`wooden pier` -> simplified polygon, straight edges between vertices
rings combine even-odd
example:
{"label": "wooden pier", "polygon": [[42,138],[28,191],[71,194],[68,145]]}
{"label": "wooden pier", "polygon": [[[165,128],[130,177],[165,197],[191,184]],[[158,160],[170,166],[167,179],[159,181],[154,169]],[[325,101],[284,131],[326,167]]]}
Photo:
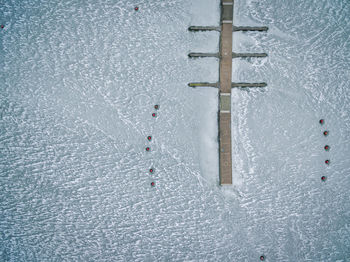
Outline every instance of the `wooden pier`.
{"label": "wooden pier", "polygon": [[219,130],[219,167],[220,183],[221,185],[228,184],[232,184],[232,159],[231,128],[231,84],[232,82],[231,78],[232,72],[232,51],[233,5],[233,0],[223,0],[221,11],[221,22],[220,45],[219,86],[220,86],[219,93],[219,110],[218,114]]}
{"label": "wooden pier", "polygon": [[218,134],[219,144],[219,167],[220,185],[232,184],[232,153],[231,130],[231,88],[239,87],[243,88],[258,87],[265,87],[267,83],[232,83],[232,59],[235,58],[260,57],[266,57],[267,53],[236,53],[232,52],[232,36],[234,31],[267,31],[268,27],[256,27],[240,26],[238,27],[233,25],[233,14],[234,0],[222,0],[221,5],[221,10],[220,27],[212,26],[194,26],[188,27],[190,31],[220,31],[220,46],[219,53],[190,53],[189,58],[214,57],[220,59],[219,72],[219,83],[213,83],[205,82],[189,83],[188,85],[193,88],[200,87],[214,87],[219,88],[219,109],[218,114],[219,130]]}

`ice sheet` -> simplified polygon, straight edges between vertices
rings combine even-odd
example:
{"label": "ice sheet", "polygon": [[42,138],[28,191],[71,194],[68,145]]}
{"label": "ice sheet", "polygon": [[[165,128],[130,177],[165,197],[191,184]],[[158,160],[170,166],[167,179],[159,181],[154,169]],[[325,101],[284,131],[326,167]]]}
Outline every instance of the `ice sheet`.
{"label": "ice sheet", "polygon": [[[243,51],[267,51],[270,57],[262,60],[234,60],[233,80],[269,82],[266,90],[232,90],[233,175],[234,186],[218,187],[217,124],[217,89],[190,89],[186,83],[193,81],[217,82],[218,78],[218,60],[213,58],[191,60],[186,56],[190,51],[218,51],[218,33],[194,33],[187,30],[189,25],[219,25],[219,1],[145,1],[35,1],[22,1],[7,1],[0,5],[1,21],[6,27],[0,31],[1,44],[0,99],[1,106],[0,125],[0,260],[7,261],[256,261],[264,253],[268,261],[347,261],[349,252],[349,141],[349,21],[350,8],[347,1],[289,1],[284,3],[270,0],[235,1],[235,21],[239,24],[268,25],[269,33],[253,34],[234,34],[234,48],[239,47]],[[324,139],[318,120],[323,117],[331,134]],[[156,118],[152,117],[154,103],[160,105]],[[325,142],[332,146],[328,155],[322,150]],[[327,169],[322,162],[330,156],[331,164]],[[321,183],[320,175],[328,175],[327,183]],[[151,166],[155,169],[154,175],[147,172]],[[152,142],[147,141],[148,134],[153,136]],[[157,182],[154,188],[149,185],[153,181]],[[152,147],[150,152],[145,151],[146,146]]]}

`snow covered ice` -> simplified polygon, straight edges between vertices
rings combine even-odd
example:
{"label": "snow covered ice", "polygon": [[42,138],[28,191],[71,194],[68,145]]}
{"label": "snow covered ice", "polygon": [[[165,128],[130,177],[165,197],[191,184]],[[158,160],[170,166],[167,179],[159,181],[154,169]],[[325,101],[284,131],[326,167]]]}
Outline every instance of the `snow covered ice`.
{"label": "snow covered ice", "polygon": [[[232,134],[233,186],[218,187],[218,157],[217,130],[218,90],[213,88],[191,89],[186,83],[201,81],[214,82],[218,81],[218,60],[214,58],[188,59],[188,52],[218,52],[218,32],[188,32],[189,25],[219,25],[220,0],[135,1],[11,0],[1,1],[0,58],[0,261],[258,261],[261,254],[269,261],[350,261],[350,199],[349,195],[350,151],[350,85],[350,5],[347,0],[297,1],[257,0],[235,1],[234,17],[235,25],[267,25],[268,33],[233,33],[233,48],[235,52],[267,52],[269,57],[262,59],[233,59],[233,81],[268,82],[266,89],[232,90]],[[156,118],[152,117],[155,103],[160,105]],[[329,153],[323,150],[325,144],[331,145]],[[329,136],[323,137],[323,130],[329,130]],[[323,175],[328,177],[326,183],[320,180]],[[323,126],[318,123],[321,118],[326,119]],[[329,167],[323,162],[331,159]]]}

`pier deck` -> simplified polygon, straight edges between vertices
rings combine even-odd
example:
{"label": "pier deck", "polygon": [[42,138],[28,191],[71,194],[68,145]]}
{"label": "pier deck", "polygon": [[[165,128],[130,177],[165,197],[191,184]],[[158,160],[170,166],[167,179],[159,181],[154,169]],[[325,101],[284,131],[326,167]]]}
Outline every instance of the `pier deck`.
{"label": "pier deck", "polygon": [[221,185],[228,184],[232,184],[232,174],[231,143],[231,96],[232,74],[232,43],[233,9],[234,0],[222,0],[221,17],[220,44],[220,56],[219,91],[219,98],[220,102],[219,111],[219,167],[220,183]]}
{"label": "pier deck", "polygon": [[213,57],[219,59],[219,81],[215,83],[205,82],[192,82],[187,85],[193,88],[202,87],[210,87],[219,88],[219,97],[218,124],[219,132],[218,131],[219,148],[219,169],[220,185],[227,185],[232,184],[232,156],[231,121],[231,88],[262,88],[268,85],[264,82],[257,83],[241,82],[231,82],[232,74],[232,58],[258,58],[267,57],[267,53],[236,53],[232,51],[232,40],[233,32],[240,31],[267,31],[269,27],[251,26],[233,26],[233,14],[234,0],[221,0],[221,9],[220,26],[190,26],[188,31],[216,31],[220,32],[220,47],[218,53],[206,53],[192,52],[187,55],[191,58]]}

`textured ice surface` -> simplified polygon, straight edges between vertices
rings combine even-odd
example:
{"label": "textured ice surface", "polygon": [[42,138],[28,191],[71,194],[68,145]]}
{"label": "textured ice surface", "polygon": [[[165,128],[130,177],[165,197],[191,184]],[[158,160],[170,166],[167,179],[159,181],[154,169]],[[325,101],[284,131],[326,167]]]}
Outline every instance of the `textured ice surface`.
{"label": "textured ice surface", "polygon": [[[269,261],[349,261],[349,173],[350,169],[349,128],[350,32],[349,21],[350,7],[348,1],[236,1],[235,18],[238,24],[269,25],[268,34],[234,33],[234,51],[267,51],[270,57],[263,60],[234,60],[233,80],[268,81],[267,91],[232,90],[234,187],[218,187],[217,126],[217,89],[189,89],[186,84],[191,81],[218,81],[218,63],[216,59],[188,60],[187,53],[191,51],[218,51],[218,33],[191,33],[186,30],[189,25],[219,25],[219,1],[159,1],[42,1],[17,1],[1,1],[0,18],[5,27],[0,33],[1,44],[0,99],[0,261],[256,261],[263,252]],[[331,135],[324,139],[318,119],[324,117]],[[152,118],[153,107],[156,103],[161,105],[157,118]],[[325,142],[332,146],[327,155],[322,148]],[[326,168],[323,162],[326,157],[332,160],[330,167]],[[321,183],[320,175],[328,175],[327,183]],[[146,140],[147,135],[154,136],[151,144]],[[155,174],[148,174],[149,167],[154,167]],[[151,180],[156,182],[156,188],[150,188]],[[147,145],[151,146],[151,152],[144,152]],[[140,7],[137,13],[133,9],[136,4]]]}
{"label": "textured ice surface", "polygon": [[[232,124],[233,148],[233,172],[241,193],[240,208],[247,216],[245,227],[252,245],[266,254],[271,261],[350,261],[350,200],[349,195],[350,173],[350,96],[349,92],[350,84],[350,1],[285,1],[263,0],[261,1],[237,1],[235,12],[237,24],[244,24],[247,20],[250,24],[270,26],[268,33],[246,33],[234,34],[234,47],[239,51],[265,51],[270,55],[266,60],[234,61],[233,81],[265,81],[269,84],[265,91],[255,90],[244,91],[233,90],[232,104],[233,110]],[[329,167],[325,166],[324,161],[327,157],[333,162]],[[331,147],[330,152],[325,152],[322,147],[328,143]],[[320,178],[323,174],[328,177],[327,183],[321,183]],[[321,117],[325,119],[325,125],[321,127],[318,121]],[[326,129],[330,130],[330,135],[325,138],[322,133]]]}

